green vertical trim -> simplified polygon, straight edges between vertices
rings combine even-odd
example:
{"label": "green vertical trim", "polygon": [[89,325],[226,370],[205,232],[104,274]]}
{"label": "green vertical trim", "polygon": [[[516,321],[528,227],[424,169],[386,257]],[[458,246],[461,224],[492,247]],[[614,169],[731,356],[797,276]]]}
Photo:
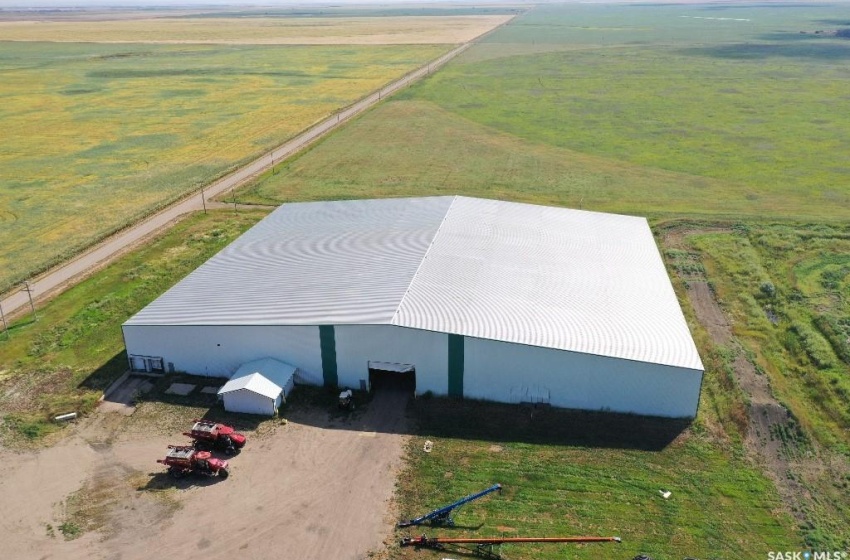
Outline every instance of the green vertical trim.
{"label": "green vertical trim", "polygon": [[334,387],[338,386],[338,381],[337,364],[335,342],[335,333],[333,325],[320,325],[319,328],[322,365],[324,385]]}
{"label": "green vertical trim", "polygon": [[464,337],[461,335],[448,334],[448,392],[449,396],[458,397],[463,397],[464,354]]}

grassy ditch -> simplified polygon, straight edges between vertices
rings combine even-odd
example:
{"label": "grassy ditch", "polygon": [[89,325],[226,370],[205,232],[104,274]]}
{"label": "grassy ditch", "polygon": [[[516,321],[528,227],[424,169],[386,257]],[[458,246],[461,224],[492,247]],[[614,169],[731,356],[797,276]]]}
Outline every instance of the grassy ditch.
{"label": "grassy ditch", "polygon": [[128,318],[210,257],[266,214],[258,211],[229,212],[216,211],[187,218],[167,233],[144,247],[125,256],[98,273],[52,300],[39,310],[39,320],[26,316],[10,325],[9,339],[0,334],[0,416],[3,420],[1,433],[6,444],[35,441],[60,428],[51,420],[54,415],[74,411],[84,414],[93,408],[104,389],[126,369],[127,365],[120,325]]}

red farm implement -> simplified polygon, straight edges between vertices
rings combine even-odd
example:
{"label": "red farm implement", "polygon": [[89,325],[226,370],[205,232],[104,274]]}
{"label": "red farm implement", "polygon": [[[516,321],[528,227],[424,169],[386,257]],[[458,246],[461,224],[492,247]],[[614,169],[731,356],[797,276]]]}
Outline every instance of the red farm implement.
{"label": "red farm implement", "polygon": [[517,543],[585,543],[620,542],[620,537],[522,537],[504,538],[500,537],[478,538],[429,537],[424,534],[419,537],[405,538],[399,543],[403,547],[430,548],[440,550],[446,548],[446,544],[465,549],[464,545],[471,545],[475,547],[470,549],[472,553],[485,558],[496,560],[500,559],[499,548],[502,544]]}
{"label": "red farm implement", "polygon": [[243,448],[246,442],[246,437],[242,434],[235,431],[234,428],[225,424],[202,420],[196,420],[190,432],[186,432],[183,434],[193,439],[195,449],[207,451],[212,450],[222,451],[228,455],[232,455]]}
{"label": "red farm implement", "polygon": [[217,476],[223,479],[228,478],[228,461],[211,457],[211,452],[198,450],[191,446],[176,446],[170,445],[168,455],[164,458],[156,461],[167,466],[169,474],[175,478],[181,478],[190,474],[198,474],[208,476]]}

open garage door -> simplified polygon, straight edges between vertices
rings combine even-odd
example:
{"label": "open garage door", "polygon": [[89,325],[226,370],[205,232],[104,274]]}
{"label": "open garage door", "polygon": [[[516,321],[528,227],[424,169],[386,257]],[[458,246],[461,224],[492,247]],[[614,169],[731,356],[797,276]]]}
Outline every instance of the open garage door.
{"label": "open garage door", "polygon": [[370,390],[394,390],[408,392],[415,392],[416,387],[415,368],[414,364],[407,364],[388,362],[368,361]]}

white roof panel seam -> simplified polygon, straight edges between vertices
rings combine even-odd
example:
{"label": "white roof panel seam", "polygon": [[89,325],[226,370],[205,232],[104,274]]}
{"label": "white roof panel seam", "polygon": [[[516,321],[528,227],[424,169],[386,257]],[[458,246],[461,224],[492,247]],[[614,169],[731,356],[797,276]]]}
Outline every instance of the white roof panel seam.
{"label": "white roof panel seam", "polygon": [[395,325],[399,310],[403,305],[405,297],[410,292],[410,287],[414,285],[417,276],[423,265],[426,261],[429,253],[434,245],[435,240],[439,237],[440,231],[446,221],[457,198],[456,195],[447,209],[445,214],[442,219],[433,236],[430,243],[414,273],[408,286],[401,298],[389,323]]}

